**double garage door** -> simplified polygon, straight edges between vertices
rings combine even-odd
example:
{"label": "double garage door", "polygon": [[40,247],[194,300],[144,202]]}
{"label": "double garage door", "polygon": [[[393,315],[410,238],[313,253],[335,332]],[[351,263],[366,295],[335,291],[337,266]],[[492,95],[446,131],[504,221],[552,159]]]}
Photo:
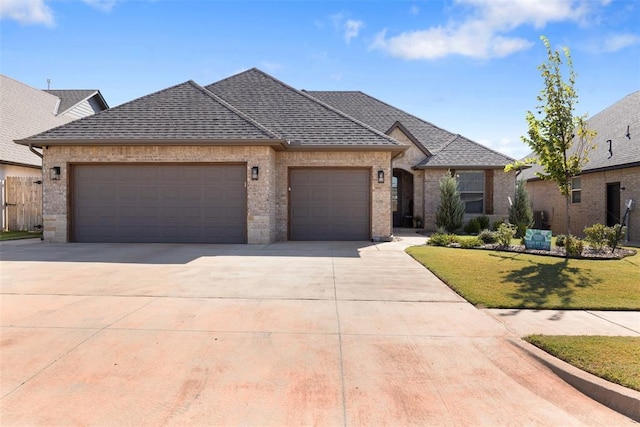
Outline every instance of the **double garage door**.
{"label": "double garage door", "polygon": [[[247,214],[246,165],[200,164],[196,165],[122,164],[73,165],[71,203],[71,240],[79,242],[247,243]],[[289,227],[289,240],[370,240],[370,169],[347,169],[303,168],[290,170]]]}
{"label": "double garage door", "polygon": [[72,240],[79,242],[139,242],[246,243],[246,165],[150,165],[77,165],[73,166],[72,199]]}

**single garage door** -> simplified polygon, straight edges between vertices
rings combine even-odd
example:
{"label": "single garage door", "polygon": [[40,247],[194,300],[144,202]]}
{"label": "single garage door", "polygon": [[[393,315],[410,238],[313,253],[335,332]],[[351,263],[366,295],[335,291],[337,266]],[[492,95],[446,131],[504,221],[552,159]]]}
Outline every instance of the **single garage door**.
{"label": "single garage door", "polygon": [[369,169],[290,169],[290,240],[370,240],[370,177],[371,173]]}
{"label": "single garage door", "polygon": [[73,165],[72,184],[72,240],[79,242],[166,242],[191,243],[246,243],[246,165],[110,165]]}

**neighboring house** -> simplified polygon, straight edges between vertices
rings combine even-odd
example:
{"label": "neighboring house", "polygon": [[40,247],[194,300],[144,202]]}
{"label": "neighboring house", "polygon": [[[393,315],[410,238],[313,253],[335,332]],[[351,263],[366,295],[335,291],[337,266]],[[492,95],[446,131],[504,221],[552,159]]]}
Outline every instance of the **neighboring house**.
{"label": "neighboring house", "polygon": [[82,117],[90,115],[109,108],[98,90],[38,90],[1,74],[0,76],[0,179],[10,176],[41,176],[41,158],[30,150],[26,146],[15,144],[14,140],[22,139],[34,134],[62,125]]}
{"label": "neighboring house", "polygon": [[[596,148],[588,154],[588,162],[579,176],[573,178],[570,210],[571,230],[572,234],[582,236],[584,228],[597,223],[612,225],[619,223],[623,220],[628,200],[634,200],[635,204],[628,217],[629,241],[640,241],[640,91],[636,91],[588,119],[588,128],[598,132],[594,140]],[[541,180],[534,174],[542,169],[537,165],[532,168],[524,171],[522,177],[528,180],[527,187],[535,212],[544,212],[545,220],[554,233],[565,233],[565,201],[554,182]]]}
{"label": "neighboring house", "polygon": [[[507,217],[507,196],[513,192],[514,175],[500,172],[512,160],[466,139],[443,130],[363,94],[315,92],[305,94],[254,68],[204,87],[189,81],[17,142],[44,148],[44,169],[53,173],[44,182],[45,240],[61,242],[168,242],[267,243],[283,240],[384,240],[392,237],[392,187],[397,190],[397,204],[402,216],[426,215],[428,226],[439,200],[438,181],[450,168],[459,176],[471,211]],[[327,96],[356,96],[369,103],[362,108],[373,114],[370,120]],[[388,125],[382,119],[386,112],[394,115]]]}
{"label": "neighboring house", "polygon": [[41,189],[38,184],[42,179],[42,157],[40,151],[21,145],[17,145],[14,141],[70,122],[109,108],[98,90],[39,90],[0,74],[0,173],[2,216],[2,230],[29,230],[42,227]]}

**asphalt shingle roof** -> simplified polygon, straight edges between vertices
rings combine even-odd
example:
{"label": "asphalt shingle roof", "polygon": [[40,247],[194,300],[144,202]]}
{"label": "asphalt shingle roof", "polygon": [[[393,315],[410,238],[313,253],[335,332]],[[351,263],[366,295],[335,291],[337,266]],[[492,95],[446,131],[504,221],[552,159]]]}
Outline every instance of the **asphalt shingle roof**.
{"label": "asphalt shingle roof", "polygon": [[205,87],[259,122],[291,141],[291,146],[347,146],[362,147],[375,146],[404,149],[401,144],[383,133],[372,128],[300,91],[293,88],[254,68]]}
{"label": "asphalt shingle roof", "polygon": [[312,96],[334,107],[382,132],[388,132],[397,121],[408,130],[412,135],[432,157],[428,157],[416,167],[500,167],[513,162],[515,160],[499,153],[457,134],[450,132],[368,95],[358,91],[306,91]]}
{"label": "asphalt shingle roof", "polygon": [[[57,113],[62,114],[79,103],[99,93],[99,91],[94,89],[82,90],[58,90],[48,89],[44,91],[60,98],[60,104]],[[109,108],[101,97],[100,98],[104,105],[104,109]]]}
{"label": "asphalt shingle roof", "polygon": [[[595,150],[590,151],[587,156],[589,160],[582,172],[596,171],[603,169],[640,165],[640,90],[630,94],[588,119],[588,129],[596,130],[597,134],[593,141],[596,146]],[[522,172],[524,179],[536,178],[536,172],[542,172],[543,168],[539,165],[533,165],[533,167]],[[608,140],[611,140],[611,151],[610,153]],[[535,157],[531,153],[528,157]]]}
{"label": "asphalt shingle roof", "polygon": [[121,141],[206,140],[280,140],[279,136],[254,121],[192,81],[183,83],[151,94],[94,115],[89,116],[29,138],[31,142],[79,141],[105,142]]}

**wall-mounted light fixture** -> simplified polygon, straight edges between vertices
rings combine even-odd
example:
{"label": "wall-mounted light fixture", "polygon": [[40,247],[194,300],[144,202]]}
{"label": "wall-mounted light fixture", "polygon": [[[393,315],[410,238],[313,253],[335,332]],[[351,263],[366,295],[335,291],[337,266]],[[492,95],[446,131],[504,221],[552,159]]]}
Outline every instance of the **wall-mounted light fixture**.
{"label": "wall-mounted light fixture", "polygon": [[60,179],[61,171],[61,167],[57,166],[50,168],[50,179],[53,180],[58,180]]}
{"label": "wall-mounted light fixture", "polygon": [[251,179],[254,180],[258,180],[259,174],[259,167],[257,166],[255,166],[251,168]]}
{"label": "wall-mounted light fixture", "polygon": [[379,170],[377,174],[378,182],[379,183],[381,184],[384,183],[384,172],[383,170]]}

